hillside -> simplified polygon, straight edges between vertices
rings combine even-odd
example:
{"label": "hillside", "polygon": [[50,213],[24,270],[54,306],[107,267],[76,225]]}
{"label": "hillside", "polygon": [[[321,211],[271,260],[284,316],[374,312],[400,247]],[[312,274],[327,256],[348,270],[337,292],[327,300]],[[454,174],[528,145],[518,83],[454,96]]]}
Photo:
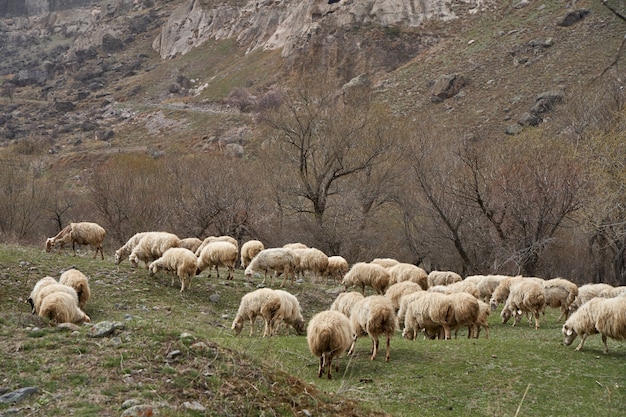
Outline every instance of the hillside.
{"label": "hillside", "polygon": [[[404,117],[434,120],[443,127],[479,137],[496,137],[521,130],[518,125],[541,93],[559,91],[565,98],[543,121],[555,121],[570,114],[582,90],[592,90],[611,80],[611,71],[596,79],[614,60],[626,25],[597,1],[576,2],[574,10],[559,2],[477,2],[432,2],[432,10],[393,9],[392,2],[374,2],[368,14],[339,2],[313,10],[310,22],[293,21],[292,17],[308,2],[291,2],[289,8],[279,2],[267,2],[254,11],[247,2],[159,1],[130,2],[119,0],[94,9],[91,5],[27,17],[3,17],[1,51],[4,57],[0,70],[3,83],[1,145],[22,146],[21,152],[46,152],[55,156],[51,162],[88,151],[85,161],[111,151],[142,152],[156,147],[163,151],[210,150],[214,141],[241,146],[238,156],[257,140],[258,132],[253,117],[228,105],[228,95],[236,88],[244,88],[255,96],[287,83],[297,71],[323,72],[346,82],[361,74],[367,74],[379,98]],[[464,86],[451,98],[433,100],[433,85],[442,76],[458,75]],[[557,25],[570,11],[589,10],[582,20],[570,26]],[[190,32],[198,37],[184,48],[169,39],[184,39]],[[275,39],[280,32],[289,40],[277,45]],[[181,27],[181,21],[196,23],[194,27]],[[299,32],[313,25],[315,30],[305,34]],[[293,23],[291,32],[285,33],[287,23]],[[397,12],[384,14],[385,7]]]}

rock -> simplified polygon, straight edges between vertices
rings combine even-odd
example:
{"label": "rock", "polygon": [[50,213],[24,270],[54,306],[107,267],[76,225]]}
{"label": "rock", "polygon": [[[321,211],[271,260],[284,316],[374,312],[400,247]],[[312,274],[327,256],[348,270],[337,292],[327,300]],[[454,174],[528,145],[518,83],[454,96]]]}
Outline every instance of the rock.
{"label": "rock", "polygon": [[89,337],[98,338],[107,336],[113,333],[117,330],[122,330],[125,328],[125,324],[121,322],[102,321],[92,326],[89,330],[88,335]]}
{"label": "rock", "polygon": [[127,409],[131,407],[136,406],[141,404],[140,400],[136,399],[131,399],[124,401],[124,402],[121,407],[123,409]]}
{"label": "rock", "polygon": [[516,135],[522,132],[524,128],[524,127],[519,124],[514,124],[516,125],[512,125],[508,126],[505,130],[505,133],[508,135]]}
{"label": "rock", "polygon": [[558,91],[549,91],[540,94],[537,98],[535,102],[530,111],[531,113],[536,114],[541,114],[550,111],[557,104],[562,102],[564,96],[562,92]]}
{"label": "rock", "polygon": [[150,405],[136,405],[132,406],[124,411],[121,416],[124,417],[150,417],[159,415],[158,410]]}
{"label": "rock", "polygon": [[571,11],[567,13],[567,14],[557,21],[557,26],[566,27],[571,26],[585,18],[591,11],[587,9],[580,9],[578,10]]}
{"label": "rock", "polygon": [[80,329],[81,328],[77,325],[73,323],[61,323],[56,326],[58,330],[59,329],[72,331],[79,331]]}
{"label": "rock", "polygon": [[518,121],[519,125],[524,126],[536,126],[541,122],[541,118],[536,115],[535,113],[529,112],[525,112],[520,118]]}
{"label": "rock", "polygon": [[197,401],[192,401],[194,402],[184,402],[183,405],[184,408],[192,411],[203,412],[207,409],[203,406]]}
{"label": "rock", "polygon": [[209,301],[213,302],[214,303],[218,303],[220,300],[220,296],[217,294],[213,294],[209,296]]}
{"label": "rock", "polygon": [[26,387],[7,393],[3,394],[0,398],[0,403],[13,403],[21,401],[27,397],[38,392],[38,389],[35,387]]}
{"label": "rock", "polygon": [[124,43],[119,39],[110,34],[105,34],[102,39],[102,47],[103,51],[107,53],[111,53],[119,51],[124,48]]}
{"label": "rock", "polygon": [[466,85],[467,81],[465,77],[461,75],[457,74],[449,74],[440,76],[431,89],[431,93],[433,97],[440,100],[444,100],[452,97],[459,93],[461,89]]}
{"label": "rock", "polygon": [[179,350],[172,350],[174,351],[170,351],[166,356],[166,359],[169,360],[174,360],[181,356],[182,354],[183,353]]}

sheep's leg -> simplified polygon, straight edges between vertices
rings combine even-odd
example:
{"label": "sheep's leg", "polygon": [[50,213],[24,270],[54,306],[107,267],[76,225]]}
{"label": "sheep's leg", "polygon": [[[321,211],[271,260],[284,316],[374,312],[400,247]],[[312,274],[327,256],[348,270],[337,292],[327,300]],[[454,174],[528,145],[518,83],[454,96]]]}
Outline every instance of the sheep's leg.
{"label": "sheep's leg", "polygon": [[328,379],[331,380],[332,378],[331,371],[332,373],[332,361],[333,357],[331,353],[328,353],[327,356],[328,375]]}
{"label": "sheep's leg", "polygon": [[253,336],[254,329],[254,325],[256,320],[256,316],[252,316],[248,319],[250,319],[250,336]]}
{"label": "sheep's leg", "polygon": [[444,335],[445,339],[443,340],[447,340],[451,338],[450,332],[450,328],[448,324],[446,323],[445,323],[442,325],[444,329]]}
{"label": "sheep's leg", "polygon": [[379,341],[378,337],[372,337],[372,353],[371,360],[373,360],[376,358],[378,351],[379,345]]}
{"label": "sheep's leg", "polygon": [[354,352],[356,342],[357,338],[356,334],[354,335],[353,336],[353,340],[350,348],[347,355],[352,355]]}
{"label": "sheep's leg", "polygon": [[219,273],[219,269],[218,265],[215,265],[215,267],[217,278],[221,277],[220,276]]}
{"label": "sheep's leg", "polygon": [[604,354],[608,354],[609,351],[607,341],[607,336],[604,334],[602,334],[602,341],[604,345]]}
{"label": "sheep's leg", "polygon": [[387,338],[386,353],[386,357],[385,361],[388,362],[389,362],[390,358],[390,337],[391,337],[388,333]]}
{"label": "sheep's leg", "polygon": [[234,276],[234,266],[229,266],[229,271],[227,279],[229,280],[233,280]]}
{"label": "sheep's leg", "polygon": [[535,324],[535,328],[536,330],[540,327],[539,320],[539,313],[537,312],[534,313]]}
{"label": "sheep's leg", "polygon": [[320,377],[322,376],[325,362],[324,358],[324,354],[323,353],[320,357],[320,361],[318,371],[318,378],[322,378]]}
{"label": "sheep's leg", "polygon": [[578,351],[580,351],[582,348],[587,337],[587,334],[585,333],[584,332],[581,336],[581,341],[578,346],[577,346],[575,350]]}

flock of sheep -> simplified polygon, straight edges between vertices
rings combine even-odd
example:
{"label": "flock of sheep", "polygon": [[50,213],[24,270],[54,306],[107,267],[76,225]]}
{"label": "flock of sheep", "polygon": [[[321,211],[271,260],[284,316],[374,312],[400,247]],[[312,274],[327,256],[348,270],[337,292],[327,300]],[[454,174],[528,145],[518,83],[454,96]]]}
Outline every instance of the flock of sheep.
{"label": "flock of sheep", "polygon": [[[248,320],[252,337],[256,318],[260,317],[264,323],[264,336],[276,335],[282,322],[301,334],[306,333],[310,352],[320,359],[318,376],[322,376],[325,370],[330,379],[333,359],[353,352],[358,338],[368,336],[372,339],[371,360],[377,358],[380,336],[386,339],[386,361],[390,360],[390,340],[399,328],[406,339],[414,339],[421,333],[424,338],[448,339],[461,328],[468,327],[468,337],[478,338],[481,329],[485,329],[485,338],[489,337],[488,315],[502,303],[501,317],[503,324],[512,318],[515,327],[525,315],[537,329],[546,307],[561,309],[559,320],[565,320],[562,330],[565,345],[570,345],[578,335],[582,339],[575,350],[581,350],[588,335],[600,333],[604,344],[604,353],[608,353],[607,338],[626,340],[626,287],[614,287],[607,284],[587,284],[579,286],[563,278],[545,279],[533,277],[495,275],[477,275],[465,277],[450,271],[427,271],[414,265],[387,258],[380,258],[351,265],[341,256],[327,256],[322,251],[299,244],[289,244],[279,248],[267,248],[258,240],[247,241],[239,250],[237,241],[228,236],[180,239],[174,234],[162,232],[142,232],[133,236],[114,253],[116,265],[127,258],[134,267],[143,262],[152,275],[161,270],[172,274],[172,286],[178,276],[182,291],[190,289],[192,278],[208,268],[210,274],[214,267],[219,278],[219,267],[229,268],[227,279],[231,279],[238,259],[248,279],[262,273],[264,285],[269,274],[272,286],[275,277],[283,275],[281,287],[290,279],[308,274],[343,283],[344,289],[326,310],[313,315],[306,328],[299,302],[295,296],[286,291],[261,288],[244,295],[231,328],[238,335]],[[89,297],[88,279],[78,271],[70,270],[63,274],[58,283],[51,276],[38,281],[29,298],[34,312],[55,322],[89,323],[89,318],[82,310]],[[56,236],[46,240],[46,250],[71,243],[88,244],[102,255],[103,228],[94,223],[71,223]],[[371,288],[376,294],[366,296],[366,288]],[[73,279],[65,278],[65,274],[73,275]],[[350,291],[354,286],[361,291]]]}

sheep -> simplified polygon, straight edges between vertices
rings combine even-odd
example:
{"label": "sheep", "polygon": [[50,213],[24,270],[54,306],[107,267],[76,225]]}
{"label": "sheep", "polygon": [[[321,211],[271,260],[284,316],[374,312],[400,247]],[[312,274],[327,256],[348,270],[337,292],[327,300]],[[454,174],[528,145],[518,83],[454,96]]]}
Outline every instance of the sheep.
{"label": "sheep", "polygon": [[428,287],[439,285],[448,285],[462,280],[462,277],[458,274],[452,271],[431,271],[428,275],[427,279]]}
{"label": "sheep", "polygon": [[191,283],[193,278],[196,273],[197,263],[197,258],[193,251],[187,248],[179,247],[174,247],[166,250],[161,257],[155,260],[149,264],[150,275],[156,274],[160,269],[173,274],[172,275],[171,285],[174,286],[174,274],[178,277],[181,283],[181,287],[180,292],[191,288]]}
{"label": "sheep", "polygon": [[59,283],[74,288],[77,294],[78,298],[78,304],[80,308],[84,310],[88,300],[91,298],[91,293],[89,284],[88,279],[83,273],[76,269],[69,269],[61,274],[59,279]]}
{"label": "sheep", "polygon": [[578,288],[578,295],[570,306],[570,313],[574,312],[580,307],[587,302],[593,298],[599,297],[601,293],[612,290],[614,287],[608,284],[604,283],[593,283],[589,284],[584,284]]}
{"label": "sheep", "polygon": [[608,298],[612,298],[624,295],[626,294],[626,286],[618,286],[612,288],[603,290],[599,293],[599,297]]}
{"label": "sheep", "polygon": [[81,324],[85,322],[91,322],[90,318],[80,309],[74,297],[67,293],[62,291],[58,291],[48,295],[43,299],[38,313],[39,317],[46,318],[55,324],[66,323],[70,323]]}
{"label": "sheep", "polygon": [[473,296],[477,299],[481,298],[480,297],[480,292],[477,285],[473,283],[462,280],[451,284],[446,286],[444,286],[446,294],[463,293],[467,293]]}
{"label": "sheep", "polygon": [[[282,287],[289,276],[291,276],[293,282],[293,273],[295,266],[295,258],[294,253],[291,249],[277,248],[269,248],[261,251],[250,263],[246,268],[244,273],[246,277],[251,278],[255,272],[264,272],[264,278],[261,284],[265,284],[268,272],[273,272],[282,273],[284,276],[281,286]],[[273,275],[272,277],[272,284],[273,282]]]}
{"label": "sheep", "polygon": [[342,280],[342,285],[347,289],[358,285],[361,286],[362,292],[365,295],[365,286],[370,286],[375,290],[377,294],[383,295],[390,284],[391,277],[385,268],[378,264],[359,262],[352,266]]}
{"label": "sheep", "polygon": [[238,250],[236,246],[229,242],[225,241],[214,241],[205,246],[202,250],[197,260],[196,274],[199,275],[204,269],[209,268],[209,277],[211,269],[214,265],[217,272],[217,276],[219,279],[219,266],[224,266],[228,268],[228,274],[227,279],[231,281],[234,277],[234,269],[238,256]]}
{"label": "sheep", "polygon": [[400,262],[395,259],[391,258],[376,258],[371,261],[372,264],[382,265],[385,268],[389,268],[396,265]]}
{"label": "sheep", "polygon": [[[70,223],[68,232],[67,225],[57,236],[46,239],[46,252],[50,252],[57,242],[60,241],[62,246],[71,242],[74,255],[76,255],[75,245],[89,245],[95,249],[94,260],[97,256],[99,251],[103,261],[104,257],[102,244],[106,235],[106,230],[101,226],[96,223],[90,222],[79,222],[77,223]],[[60,238],[56,237],[63,233],[63,234]]]}
{"label": "sheep", "polygon": [[56,245],[56,242],[58,242],[58,246],[63,249],[65,244],[64,240],[69,234],[71,230],[71,224],[68,224],[55,235],[54,237],[46,239],[45,248],[46,252],[50,252]]}
{"label": "sheep", "polygon": [[32,314],[36,314],[37,310],[35,307],[35,301],[38,297],[39,292],[46,286],[54,284],[59,284],[54,277],[47,276],[37,281],[30,294],[27,300],[31,307]]}
{"label": "sheep", "polygon": [[600,333],[602,336],[602,341],[604,345],[604,353],[608,355],[608,350],[607,337],[617,340],[622,340],[626,339],[626,303],[622,296],[608,299],[599,297],[593,299],[582,305],[563,325],[562,332],[564,338],[563,343],[568,346],[572,344],[577,335],[581,335],[581,342],[576,348],[577,351],[581,350],[587,337],[593,334]]}
{"label": "sheep", "polygon": [[[521,318],[523,313],[527,313],[533,316],[535,321],[535,329],[539,329],[539,315],[545,310],[545,296],[543,286],[534,280],[524,279],[512,280],[510,287],[510,291],[507,299],[506,306],[515,315],[514,326],[518,324]],[[503,322],[505,322],[503,316]]]}
{"label": "sheep", "polygon": [[232,244],[239,250],[239,246],[237,240],[230,236],[222,235],[224,236],[210,236],[204,239],[199,247],[195,251],[196,256],[200,256],[200,254],[204,248],[210,243],[218,241],[223,242],[228,242]]}
{"label": "sheep", "polygon": [[419,291],[423,291],[422,287],[418,283],[410,281],[404,281],[396,283],[390,286],[385,293],[385,296],[390,299],[393,305],[396,312],[400,309],[400,300],[404,295]]}
{"label": "sheep", "polygon": [[429,334],[439,334],[439,327],[443,328],[443,335],[445,340],[450,339],[450,327],[448,323],[449,318],[453,312],[453,305],[452,298],[448,295],[435,292],[424,291],[415,300],[407,304],[404,319],[404,328],[401,336],[412,341],[417,335],[418,331],[423,330]]}
{"label": "sheep", "polygon": [[392,282],[397,283],[405,281],[411,281],[420,285],[421,288],[425,290],[428,289],[428,275],[425,270],[412,264],[406,263],[399,263],[387,269],[392,278]]}
{"label": "sheep", "polygon": [[299,262],[296,268],[297,272],[302,274],[303,278],[306,272],[309,272],[315,276],[323,276],[328,268],[328,256],[320,250],[315,248],[305,248],[301,249],[293,249],[297,256],[298,254]]}
{"label": "sheep", "polygon": [[304,333],[305,329],[305,323],[301,312],[301,308],[298,299],[292,294],[283,290],[274,290],[281,298],[281,306],[274,318],[273,330],[273,334],[276,334],[280,323],[283,321],[290,326],[300,335]]}
{"label": "sheep", "polygon": [[405,326],[405,321],[407,309],[409,304],[421,297],[428,292],[426,291],[419,291],[407,294],[401,297],[399,303],[399,308],[397,312],[397,317],[398,327],[402,330]]}
{"label": "sheep", "polygon": [[552,308],[559,308],[561,312],[557,320],[558,322],[562,318],[566,320],[569,315],[569,309],[578,294],[578,286],[575,284],[563,278],[553,278],[555,279],[544,280],[543,285],[546,305]]}
{"label": "sheep", "polygon": [[455,292],[448,295],[453,307],[447,320],[447,322],[451,330],[455,328],[455,339],[461,326],[468,326],[468,338],[478,338],[478,333],[477,329],[483,324],[478,323],[480,308],[479,302],[476,297],[466,292]]}
{"label": "sheep", "polygon": [[[341,356],[350,348],[352,341],[352,332],[350,320],[340,312],[332,310],[327,310],[316,314],[311,319],[307,327],[307,341],[309,349],[314,356],[320,358],[318,373],[318,377],[321,377],[326,368],[328,380],[332,379],[331,373],[332,363],[333,359]],[[336,362],[335,370],[339,372],[339,367]]]}
{"label": "sheep", "polygon": [[159,258],[170,248],[175,247],[180,247],[180,240],[177,235],[166,232],[150,232],[142,237],[137,244],[132,250],[128,258],[132,267],[137,267],[139,261],[143,261],[145,265],[146,269],[148,269],[150,263]]}
{"label": "sheep", "polygon": [[285,249],[292,249],[290,250],[299,249],[304,249],[308,248],[308,246],[302,243],[288,243],[282,246]]}
{"label": "sheep", "polygon": [[479,292],[479,299],[487,303],[489,302],[493,293],[498,286],[501,281],[508,277],[504,275],[474,275],[466,277],[463,281],[470,282],[474,283],[477,287]]}
{"label": "sheep", "polygon": [[115,264],[118,265],[126,258],[131,254],[132,250],[136,247],[140,240],[150,232],[139,232],[134,235],[129,239],[127,241],[123,246],[116,250],[115,255]]}
{"label": "sheep", "polygon": [[492,311],[495,311],[500,302],[504,301],[508,298],[510,291],[511,284],[515,281],[525,279],[521,276],[516,276],[514,277],[509,277],[502,279],[496,288],[493,292],[489,302],[491,306]]}
{"label": "sheep", "polygon": [[346,292],[340,293],[330,306],[330,310],[336,311],[340,312],[349,318],[352,310],[355,304],[356,304],[364,298],[364,295],[356,291]]}
{"label": "sheep", "polygon": [[241,248],[241,266],[245,269],[249,264],[254,257],[265,248],[263,243],[258,240],[251,240],[244,243]]}
{"label": "sheep", "polygon": [[349,265],[346,259],[341,256],[336,255],[328,257],[328,265],[324,275],[328,278],[333,278],[337,282],[341,282],[344,276],[349,270]]}
{"label": "sheep", "polygon": [[198,238],[194,237],[187,237],[189,238],[185,238],[181,239],[180,247],[185,248],[191,251],[195,254],[195,253],[202,243],[202,242],[203,241]]}
{"label": "sheep", "polygon": [[250,336],[252,336],[254,331],[254,324],[257,316],[261,316],[265,324],[263,337],[272,336],[271,327],[277,313],[281,307],[281,296],[275,291],[268,288],[261,288],[244,295],[241,299],[238,311],[231,327],[235,334],[239,335],[247,318],[250,322]]}
{"label": "sheep", "polygon": [[386,335],[386,352],[385,361],[389,363],[390,357],[390,340],[396,329],[396,316],[391,301],[382,295],[373,295],[367,297],[355,304],[350,317],[353,333],[353,340],[348,355],[353,355],[357,339],[361,336],[369,335],[372,340],[372,347],[371,360],[375,359],[377,355],[379,346],[379,335]]}
{"label": "sheep", "polygon": [[489,304],[481,300],[478,300],[479,306],[479,314],[477,318],[477,325],[478,323],[477,329],[476,338],[478,338],[480,333],[481,327],[485,328],[485,333],[486,331],[485,338],[488,339],[489,337],[489,331],[488,318],[491,312],[491,308]]}
{"label": "sheep", "polygon": [[69,286],[62,284],[56,283],[53,283],[42,286],[40,286],[34,294],[32,292],[31,295],[33,302],[33,309],[36,314],[39,314],[41,311],[41,306],[45,298],[51,294],[58,292],[63,292],[68,294],[74,299],[77,306],[79,302],[78,295],[75,289]]}

